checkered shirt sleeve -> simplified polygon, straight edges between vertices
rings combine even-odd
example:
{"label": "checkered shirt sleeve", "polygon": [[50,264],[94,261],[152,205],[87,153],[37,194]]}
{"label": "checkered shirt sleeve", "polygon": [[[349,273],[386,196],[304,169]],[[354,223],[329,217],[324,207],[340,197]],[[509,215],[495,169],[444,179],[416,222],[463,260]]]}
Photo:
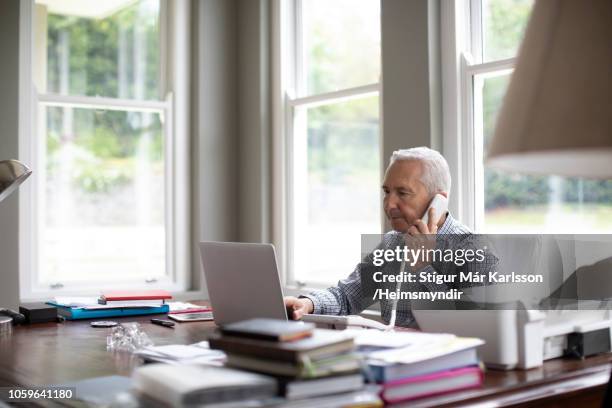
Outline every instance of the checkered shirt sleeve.
{"label": "checkered shirt sleeve", "polygon": [[[375,302],[372,298],[365,296],[362,289],[361,274],[379,269],[373,265],[373,256],[370,252],[348,277],[339,281],[337,285],[323,290],[316,290],[302,297],[308,298],[313,302],[314,308],[313,313],[318,314],[343,315],[356,314],[371,306]],[[436,248],[466,249],[473,248],[475,244],[471,238],[473,235],[467,227],[456,220],[449,213],[444,223],[440,228],[436,240]],[[399,326],[414,327],[416,323],[410,310],[405,308],[398,308],[396,324]],[[432,273],[436,272],[444,274],[453,273],[451,269],[455,265],[451,262],[445,262],[435,263],[427,266],[421,270]],[[396,246],[398,233],[394,231],[384,235],[383,240],[376,248],[392,248]],[[390,320],[392,305],[390,300],[380,300],[381,317],[387,322]],[[479,264],[481,269],[494,268],[497,263],[497,258],[492,254],[488,254],[485,258],[484,262]],[[445,291],[450,289],[446,284],[422,283],[430,292]],[[462,286],[452,286],[457,288]]]}

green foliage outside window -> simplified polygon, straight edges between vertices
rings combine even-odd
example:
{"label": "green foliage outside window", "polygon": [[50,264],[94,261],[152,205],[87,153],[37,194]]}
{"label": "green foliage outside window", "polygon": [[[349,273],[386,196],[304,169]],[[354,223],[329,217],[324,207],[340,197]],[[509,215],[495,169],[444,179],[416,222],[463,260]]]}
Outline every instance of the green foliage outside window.
{"label": "green foliage outside window", "polygon": [[[47,20],[47,93],[111,97],[116,98],[160,100],[159,77],[159,44],[158,5],[156,1],[145,0],[131,5],[108,17],[97,19],[49,14]],[[48,170],[50,178],[54,175],[62,148],[70,145],[75,152],[73,183],[85,192],[104,192],[133,181],[136,154],[145,154],[158,170],[162,169],[163,153],[162,125],[158,114],[108,110],[72,109],[72,119],[63,117],[68,114],[66,108],[47,108],[47,130]],[[146,151],[142,151],[141,139],[145,133],[149,139]],[[63,128],[63,120],[69,120],[68,130]],[[143,67],[142,72],[136,72],[138,64]],[[124,58],[124,64],[120,68],[120,58]],[[136,50],[137,44],[143,45],[142,49]],[[120,69],[125,79],[120,79]],[[142,38],[142,42],[137,42],[137,37]]]}

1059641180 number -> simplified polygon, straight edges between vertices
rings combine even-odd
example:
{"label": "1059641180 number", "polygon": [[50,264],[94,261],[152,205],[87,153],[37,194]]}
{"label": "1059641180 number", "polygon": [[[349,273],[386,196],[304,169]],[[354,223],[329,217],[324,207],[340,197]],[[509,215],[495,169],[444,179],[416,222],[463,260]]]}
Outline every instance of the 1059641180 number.
{"label": "1059641180 number", "polygon": [[10,387],[0,387],[0,401],[12,402],[23,401],[54,400],[67,399],[75,399],[76,391],[74,387],[50,387],[34,387],[30,388]]}

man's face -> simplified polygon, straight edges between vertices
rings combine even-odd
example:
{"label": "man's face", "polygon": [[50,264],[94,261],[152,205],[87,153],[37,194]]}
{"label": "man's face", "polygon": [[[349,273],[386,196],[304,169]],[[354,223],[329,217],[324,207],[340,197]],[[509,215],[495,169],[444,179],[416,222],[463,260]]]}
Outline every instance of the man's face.
{"label": "man's face", "polygon": [[420,161],[414,160],[399,160],[389,167],[385,175],[383,183],[384,199],[383,203],[385,213],[395,231],[406,232],[413,225],[415,221],[423,216],[431,199],[431,197],[426,187],[420,180],[423,169]]}

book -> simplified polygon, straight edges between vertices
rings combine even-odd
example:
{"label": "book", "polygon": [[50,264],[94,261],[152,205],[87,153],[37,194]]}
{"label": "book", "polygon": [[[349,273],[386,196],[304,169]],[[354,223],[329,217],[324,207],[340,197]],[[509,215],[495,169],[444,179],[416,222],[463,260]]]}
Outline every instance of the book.
{"label": "book", "polygon": [[85,406],[100,407],[104,406],[109,407],[117,403],[117,399],[121,394],[125,394],[130,392],[132,388],[132,378],[118,375],[95,377],[58,385],[58,387],[65,388],[74,388],[74,393],[72,399],[66,404],[75,404],[70,406]]}
{"label": "book", "polygon": [[162,300],[171,299],[172,297],[170,293],[164,290],[146,290],[138,291],[129,290],[125,291],[112,291],[104,292],[100,297],[100,302],[117,301],[144,300]]}
{"label": "book", "polygon": [[142,394],[173,407],[178,407],[255,399],[265,399],[273,397],[277,392],[277,383],[275,379],[267,376],[225,368],[199,365],[148,364],[135,369],[133,376],[134,387]]}
{"label": "book", "polygon": [[164,305],[160,307],[139,307],[121,308],[109,307],[91,309],[80,307],[69,307],[58,305],[52,302],[47,303],[57,307],[59,315],[64,317],[68,320],[87,319],[108,317],[131,316],[153,314],[160,314],[167,313],[169,309],[168,305]]}
{"label": "book", "polygon": [[292,341],[306,337],[311,336],[315,326],[309,323],[278,320],[279,319],[255,318],[226,325],[221,328],[221,332],[226,335],[240,337],[260,339],[279,342]]}
{"label": "book", "polygon": [[296,399],[309,398],[326,395],[360,390],[364,385],[364,379],[360,372],[353,374],[322,378],[320,379],[299,380],[287,379],[279,379],[280,394],[289,400]]}
{"label": "book", "polygon": [[472,366],[452,370],[401,379],[385,383],[381,392],[381,398],[387,403],[394,403],[432,396],[481,386],[483,379],[483,374],[480,366]]}
{"label": "book", "polygon": [[268,360],[250,356],[227,353],[227,365],[233,367],[278,376],[290,377],[300,379],[316,378],[358,372],[361,367],[361,357],[356,354],[347,353],[323,359],[304,361],[297,364],[290,362],[274,360]]}
{"label": "book", "polygon": [[355,391],[328,395],[303,399],[297,399],[293,400],[287,399],[278,405],[272,405],[277,408],[336,408],[340,407],[345,408],[376,408],[383,407],[383,403],[379,396],[379,387],[369,385],[357,391]]}
{"label": "book", "polygon": [[222,335],[211,335],[208,340],[211,348],[219,349],[229,353],[244,355],[266,359],[280,360],[297,363],[306,359],[316,359],[352,351],[354,347],[353,336],[342,331],[318,329],[313,332],[312,336],[289,342],[270,342],[270,341]]}
{"label": "book", "polygon": [[214,320],[214,317],[212,311],[206,311],[202,312],[180,313],[182,312],[171,314],[170,312],[168,315],[169,318],[180,322],[205,321],[210,321]]}
{"label": "book", "polygon": [[212,311],[212,307],[207,306],[184,302],[174,301],[168,303],[170,307],[170,314],[192,313],[195,312],[207,312]]}
{"label": "book", "polygon": [[441,371],[445,371],[468,366],[474,366],[479,364],[476,348],[469,348],[422,361],[418,361],[413,363],[403,364],[404,363],[397,364],[373,361],[369,361],[368,365],[375,381],[379,383],[389,382],[404,378],[418,376]]}

